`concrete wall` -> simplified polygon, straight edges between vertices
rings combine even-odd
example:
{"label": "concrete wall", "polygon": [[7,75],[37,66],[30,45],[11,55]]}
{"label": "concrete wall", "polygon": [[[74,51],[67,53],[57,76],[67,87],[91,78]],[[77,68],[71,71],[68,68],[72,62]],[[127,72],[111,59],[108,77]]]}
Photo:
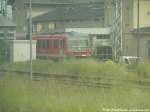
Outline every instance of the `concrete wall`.
{"label": "concrete wall", "polygon": [[140,55],[140,57],[147,58],[148,58],[148,54],[147,49],[148,45],[148,41],[150,41],[150,35],[143,35],[141,40],[140,38],[140,46],[139,44],[140,48],[140,51],[139,49]]}
{"label": "concrete wall", "polygon": [[112,25],[113,21],[113,11],[112,0],[104,0],[105,7],[104,12],[104,26],[106,27],[110,27]]}
{"label": "concrete wall", "polygon": [[122,5],[123,3],[122,10],[123,10],[122,15],[123,17],[122,18],[123,32],[124,33],[129,33],[133,28],[133,0],[123,0],[122,3],[123,1]]}
{"label": "concrete wall", "polygon": [[[30,41],[28,40],[11,40],[10,42],[9,40],[10,46],[10,61],[12,62],[16,62],[29,61],[30,59]],[[32,59],[35,60],[36,58],[36,41],[34,40],[32,44]]]}
{"label": "concrete wall", "polygon": [[[139,15],[140,13],[140,18],[139,23],[140,21],[140,27],[143,27],[150,26],[150,0],[140,0],[140,10]],[[134,16],[133,20],[134,24],[134,28],[137,28],[137,0],[134,0],[134,7],[133,5],[134,9]]]}
{"label": "concrete wall", "polygon": [[[128,34],[124,34],[123,43],[123,54],[121,55],[128,56],[137,56],[137,51],[136,53],[137,49],[137,41],[135,37],[132,37],[134,36],[130,33]],[[133,43],[134,43],[134,44],[133,45]]]}
{"label": "concrete wall", "polygon": [[[123,55],[133,56],[137,56],[137,36],[130,33],[131,34],[126,34],[124,39],[123,42]],[[141,35],[140,36],[140,40],[139,49],[139,53],[140,57],[144,58],[145,59],[149,58],[148,57],[147,53],[148,41],[150,41],[150,34],[145,35],[145,34]]]}
{"label": "concrete wall", "polygon": [[25,32],[27,24],[26,13],[26,9],[25,11],[26,8],[22,1],[23,0],[15,0],[15,1],[12,7],[14,8],[12,8],[13,14],[13,20],[17,25],[17,30],[16,28],[17,32]]}

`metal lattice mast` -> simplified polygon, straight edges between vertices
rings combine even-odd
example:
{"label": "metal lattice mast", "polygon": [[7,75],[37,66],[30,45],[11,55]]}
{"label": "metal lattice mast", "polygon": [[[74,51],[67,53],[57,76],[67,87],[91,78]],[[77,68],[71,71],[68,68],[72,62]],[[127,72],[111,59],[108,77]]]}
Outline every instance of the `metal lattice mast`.
{"label": "metal lattice mast", "polygon": [[113,47],[113,59],[116,61],[118,61],[120,56],[122,55],[122,0],[113,0],[113,11],[114,11],[113,15],[114,13],[113,18],[112,33]]}
{"label": "metal lattice mast", "polygon": [[0,10],[0,13],[5,16],[6,16],[7,12],[7,0],[0,0],[0,6],[1,4],[0,8],[1,6]]}

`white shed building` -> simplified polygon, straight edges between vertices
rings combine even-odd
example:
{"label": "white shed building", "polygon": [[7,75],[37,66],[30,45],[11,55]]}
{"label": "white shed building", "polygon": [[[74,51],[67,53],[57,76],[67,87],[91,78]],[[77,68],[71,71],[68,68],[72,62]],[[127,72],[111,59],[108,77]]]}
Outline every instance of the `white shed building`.
{"label": "white shed building", "polygon": [[[9,40],[10,50],[10,61],[13,62],[25,61],[29,61],[30,59],[30,41],[28,40]],[[33,40],[32,45],[32,59],[35,60],[36,58],[36,40]]]}

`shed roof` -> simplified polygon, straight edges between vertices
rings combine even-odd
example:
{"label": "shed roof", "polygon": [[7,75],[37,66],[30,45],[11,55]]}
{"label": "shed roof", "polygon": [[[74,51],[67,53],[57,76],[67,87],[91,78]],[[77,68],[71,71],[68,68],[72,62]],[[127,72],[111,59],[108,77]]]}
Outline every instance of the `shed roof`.
{"label": "shed roof", "polygon": [[58,21],[73,20],[86,20],[95,19],[99,19],[99,18],[104,16],[104,4],[99,4],[96,6],[83,6],[85,7],[81,6],[65,7],[61,7],[54,10],[45,14],[38,16],[33,18],[33,22],[49,21]]}
{"label": "shed roof", "polygon": [[7,0],[8,5],[9,4],[13,4],[15,0]]}
{"label": "shed roof", "polygon": [[132,31],[134,33],[150,33],[150,26],[146,27],[142,27],[138,29],[137,28]]}
{"label": "shed roof", "polygon": [[16,24],[10,20],[8,18],[3,16],[4,15],[0,15],[0,27],[16,27]]}

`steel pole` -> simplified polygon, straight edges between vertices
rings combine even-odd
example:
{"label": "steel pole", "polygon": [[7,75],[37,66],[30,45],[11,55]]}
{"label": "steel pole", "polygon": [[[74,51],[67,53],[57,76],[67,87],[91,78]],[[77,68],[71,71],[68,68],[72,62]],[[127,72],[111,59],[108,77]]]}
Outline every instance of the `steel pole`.
{"label": "steel pole", "polygon": [[140,23],[140,1],[138,0],[137,3],[137,56],[139,59],[140,55],[140,37],[139,33]]}
{"label": "steel pole", "polygon": [[30,11],[29,9],[29,31],[30,45],[30,79],[32,82],[32,0],[30,0],[29,7]]}

